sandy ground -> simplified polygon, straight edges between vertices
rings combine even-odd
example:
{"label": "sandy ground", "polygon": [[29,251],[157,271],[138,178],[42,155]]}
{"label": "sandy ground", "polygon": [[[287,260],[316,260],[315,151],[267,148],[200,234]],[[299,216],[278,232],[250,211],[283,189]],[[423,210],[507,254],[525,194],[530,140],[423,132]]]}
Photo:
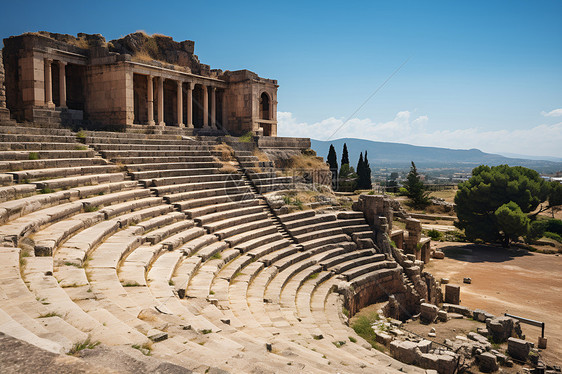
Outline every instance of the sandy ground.
{"label": "sandy ground", "polygon": [[[472,309],[483,309],[497,316],[507,313],[546,322],[545,335],[548,339],[548,348],[542,352],[543,358],[548,362],[560,364],[562,355],[562,255],[534,253],[519,249],[507,249],[461,243],[438,242],[431,245],[442,249],[447,257],[442,260],[433,260],[424,268],[437,278],[449,278],[450,283],[461,285],[461,304]],[[540,334],[540,328],[522,324],[523,331],[529,341],[536,343]],[[462,284],[463,277],[472,277],[472,284]]]}

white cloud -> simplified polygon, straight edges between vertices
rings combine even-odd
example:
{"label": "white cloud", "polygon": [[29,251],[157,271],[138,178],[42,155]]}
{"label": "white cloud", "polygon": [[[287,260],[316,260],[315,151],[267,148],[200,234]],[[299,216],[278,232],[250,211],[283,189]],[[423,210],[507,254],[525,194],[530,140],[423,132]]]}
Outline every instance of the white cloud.
{"label": "white cloud", "polygon": [[546,117],[557,117],[562,116],[562,108],[558,109],[555,109],[549,112],[541,112],[541,116],[542,115]]}
{"label": "white cloud", "polygon": [[[517,130],[486,130],[474,127],[465,129],[449,130],[431,130],[428,116],[422,115],[414,118],[410,111],[402,111],[397,113],[392,120],[385,122],[375,122],[369,119],[354,118],[347,122],[336,134],[333,139],[349,137],[380,141],[403,143],[424,146],[431,146],[458,149],[467,149],[476,148],[489,153],[512,153],[545,156],[562,157],[562,122],[551,125],[542,124],[529,129]],[[289,112],[278,112],[278,136],[301,137],[308,137],[320,140],[326,140],[343,124],[344,120],[332,117],[313,123],[300,122]]]}

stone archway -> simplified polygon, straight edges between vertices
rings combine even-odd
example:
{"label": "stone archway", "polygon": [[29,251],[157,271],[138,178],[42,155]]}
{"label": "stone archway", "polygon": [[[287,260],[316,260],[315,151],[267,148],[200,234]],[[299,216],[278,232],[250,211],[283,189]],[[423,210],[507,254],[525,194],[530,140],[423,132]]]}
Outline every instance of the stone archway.
{"label": "stone archway", "polygon": [[259,118],[265,120],[270,120],[270,114],[271,116],[270,109],[270,103],[271,101],[268,94],[264,92],[260,95],[259,104]]}

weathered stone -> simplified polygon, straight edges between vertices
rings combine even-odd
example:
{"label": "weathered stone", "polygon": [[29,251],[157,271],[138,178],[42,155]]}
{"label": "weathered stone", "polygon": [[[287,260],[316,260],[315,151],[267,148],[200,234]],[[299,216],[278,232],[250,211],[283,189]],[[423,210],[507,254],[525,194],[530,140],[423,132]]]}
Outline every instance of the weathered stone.
{"label": "weathered stone", "polygon": [[449,279],[447,278],[441,278],[440,283],[443,284],[447,284],[449,283]]}
{"label": "weathered stone", "polygon": [[486,321],[486,326],[495,342],[502,342],[506,341],[509,337],[514,336],[521,336],[521,330],[519,322],[509,317],[502,316],[504,317],[499,317],[492,319]]}
{"label": "weathered stone", "polygon": [[437,315],[437,319],[442,322],[447,322],[448,320],[448,314],[447,312],[443,310],[439,310]]}
{"label": "weathered stone", "polygon": [[507,339],[508,344],[508,348],[507,353],[512,357],[518,360],[525,361],[527,360],[531,347],[530,343],[524,340],[511,337]]}
{"label": "weathered stone", "polygon": [[378,331],[375,332],[376,336],[376,341],[381,344],[388,345],[393,339],[394,338],[390,335],[384,332]]}
{"label": "weathered stone", "polygon": [[438,307],[432,304],[424,303],[423,302],[420,306],[420,318],[423,322],[430,323],[434,322],[437,316],[439,309]]}
{"label": "weathered stone", "polygon": [[498,370],[498,365],[497,361],[496,356],[491,353],[487,352],[478,356],[479,368],[479,370],[486,373],[490,373]]}
{"label": "weathered stone", "polygon": [[148,331],[147,337],[154,342],[159,342],[168,339],[168,334],[164,332],[155,329]]}
{"label": "weathered stone", "polygon": [[432,341],[424,339],[417,343],[417,345],[418,349],[423,353],[429,353],[430,350],[432,346]]}
{"label": "weathered stone", "polygon": [[482,310],[478,309],[477,309],[473,311],[473,319],[480,322],[485,322],[487,318],[486,316],[488,313]]}
{"label": "weathered stone", "polygon": [[466,277],[464,278],[463,279],[463,283],[470,284],[471,284],[472,281],[470,277]]}
{"label": "weathered stone", "polygon": [[445,257],[445,256],[444,252],[436,250],[436,251],[433,252],[432,257],[436,259],[444,259]]}
{"label": "weathered stone", "polygon": [[390,350],[391,356],[400,361],[407,364],[413,364],[416,360],[416,352],[417,344],[413,342],[407,341],[401,341],[395,340],[390,343]]}
{"label": "weathered stone", "polygon": [[487,338],[477,333],[473,332],[469,332],[467,336],[468,336],[468,338],[477,342],[485,346],[489,346],[490,344],[487,339]]}
{"label": "weathered stone", "polygon": [[458,305],[460,302],[460,286],[456,285],[448,284],[445,287],[445,303],[454,304]]}

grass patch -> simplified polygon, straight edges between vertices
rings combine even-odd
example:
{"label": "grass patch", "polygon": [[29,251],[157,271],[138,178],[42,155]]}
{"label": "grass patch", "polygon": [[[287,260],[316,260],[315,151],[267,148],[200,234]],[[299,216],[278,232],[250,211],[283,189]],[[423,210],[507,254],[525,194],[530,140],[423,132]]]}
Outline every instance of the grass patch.
{"label": "grass patch", "polygon": [[201,330],[201,333],[204,334],[208,334],[212,333],[212,330],[210,329],[205,329]]}
{"label": "grass patch", "polygon": [[248,143],[254,142],[253,141],[253,139],[254,135],[252,131],[248,131],[243,135],[238,138],[239,142]]}
{"label": "grass patch", "polygon": [[378,350],[382,350],[382,347],[380,347],[376,340],[376,335],[371,325],[373,323],[380,319],[380,317],[377,312],[372,312],[367,314],[358,316],[356,320],[352,323],[352,327],[355,332],[361,337],[367,341],[372,347]]}
{"label": "grass patch", "polygon": [[39,316],[38,318],[43,318],[58,317],[62,317],[61,315],[55,312],[50,312]]}
{"label": "grass patch", "polygon": [[433,240],[439,241],[440,240],[443,238],[443,233],[439,231],[434,229],[431,229],[427,231],[427,235]]}
{"label": "grass patch", "polygon": [[314,273],[308,276],[310,277],[307,278],[312,279],[316,279],[319,275],[319,273]]}
{"label": "grass patch", "polygon": [[41,194],[47,194],[55,192],[53,189],[46,187],[44,188],[43,188],[38,192]]}
{"label": "grass patch", "polygon": [[137,287],[141,285],[137,282],[135,281],[133,282],[127,282],[121,285],[124,287]]}
{"label": "grass patch", "polygon": [[131,346],[133,348],[138,350],[146,356],[151,356],[152,347],[150,343],[145,343],[141,345],[136,344]]}
{"label": "grass patch", "polygon": [[213,259],[222,259],[222,255],[220,253],[216,253],[210,258]]}
{"label": "grass patch", "polygon": [[76,133],[76,138],[79,139],[85,139],[86,137],[86,133],[82,130],[81,130]]}
{"label": "grass patch", "polygon": [[72,348],[67,354],[69,355],[73,355],[80,351],[84,350],[85,349],[92,349],[99,345],[100,343],[99,341],[93,342],[88,338],[83,342],[79,343],[81,342],[75,344]]}
{"label": "grass patch", "polygon": [[342,314],[348,318],[349,318],[349,316],[350,314],[348,309],[344,307],[342,307]]}
{"label": "grass patch", "polygon": [[210,290],[209,293],[209,295],[213,295],[216,293],[214,291]]}
{"label": "grass patch", "polygon": [[95,205],[88,205],[84,207],[84,211],[88,213],[90,212],[94,212],[99,210],[100,208],[99,206]]}
{"label": "grass patch", "polygon": [[338,348],[339,348],[346,344],[346,342],[344,341],[333,341],[332,343]]}
{"label": "grass patch", "polygon": [[83,150],[88,150],[88,147],[84,145],[77,145],[76,147],[75,145],[75,150],[80,150],[85,151]]}
{"label": "grass patch", "polygon": [[349,339],[352,343],[356,343],[357,341],[357,339],[351,336],[348,337]]}
{"label": "grass patch", "polygon": [[28,156],[28,159],[31,160],[38,160],[39,158],[39,154],[36,152],[30,152]]}
{"label": "grass patch", "polygon": [[168,282],[169,286],[174,286],[174,281],[170,279]]}

